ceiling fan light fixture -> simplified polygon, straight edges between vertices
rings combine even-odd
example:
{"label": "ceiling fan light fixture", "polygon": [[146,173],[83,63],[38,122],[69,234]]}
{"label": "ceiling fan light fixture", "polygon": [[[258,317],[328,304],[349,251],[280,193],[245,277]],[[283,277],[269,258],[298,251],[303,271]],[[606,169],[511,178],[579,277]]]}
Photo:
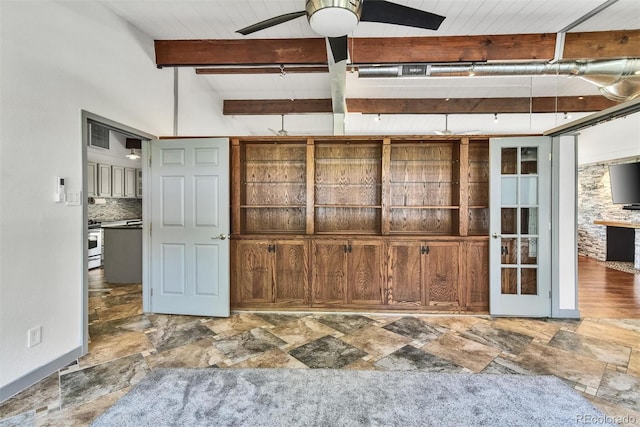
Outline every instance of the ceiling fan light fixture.
{"label": "ceiling fan light fixture", "polygon": [[306,9],[309,23],[314,32],[325,37],[338,37],[346,35],[352,32],[357,26],[359,22],[361,14],[361,0],[307,0]]}

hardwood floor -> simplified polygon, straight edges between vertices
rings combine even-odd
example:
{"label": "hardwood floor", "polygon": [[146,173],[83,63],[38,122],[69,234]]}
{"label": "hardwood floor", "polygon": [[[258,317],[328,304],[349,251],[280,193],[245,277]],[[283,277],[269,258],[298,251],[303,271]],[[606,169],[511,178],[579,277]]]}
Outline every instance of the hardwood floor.
{"label": "hardwood floor", "polygon": [[640,318],[640,274],[631,274],[605,267],[602,263],[587,257],[578,257],[578,282],[579,306],[582,318]]}

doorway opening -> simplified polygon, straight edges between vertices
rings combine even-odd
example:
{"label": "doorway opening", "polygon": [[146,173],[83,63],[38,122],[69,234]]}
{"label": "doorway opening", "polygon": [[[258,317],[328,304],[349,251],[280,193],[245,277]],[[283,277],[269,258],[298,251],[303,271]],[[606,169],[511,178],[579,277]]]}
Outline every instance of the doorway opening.
{"label": "doorway opening", "polygon": [[[118,214],[118,209],[130,209],[130,215],[140,212],[138,220],[142,219],[142,191],[137,184],[132,188],[125,185],[126,174],[136,170],[143,171],[143,163],[125,163],[134,159],[126,158],[122,151],[128,154],[135,153],[135,149],[126,149],[126,139],[145,141],[157,138],[151,134],[87,111],[81,110],[83,196],[86,200],[83,204],[82,228],[83,250],[83,289],[82,293],[83,307],[81,317],[82,329],[83,354],[88,353],[89,331],[89,267],[101,268],[102,258],[102,233],[99,215]],[[121,206],[114,200],[121,197],[126,202]],[[112,151],[109,144],[112,140],[117,148]],[[140,173],[133,176],[133,179],[144,176]],[[114,176],[118,176],[115,181],[118,188],[114,188]],[[99,171],[102,166],[103,175],[99,175]],[[139,166],[138,168],[126,167],[131,165]],[[98,206],[105,209],[94,209]],[[101,234],[97,239],[98,230]],[[92,209],[88,207],[92,202]],[[91,237],[92,243],[88,242]]]}

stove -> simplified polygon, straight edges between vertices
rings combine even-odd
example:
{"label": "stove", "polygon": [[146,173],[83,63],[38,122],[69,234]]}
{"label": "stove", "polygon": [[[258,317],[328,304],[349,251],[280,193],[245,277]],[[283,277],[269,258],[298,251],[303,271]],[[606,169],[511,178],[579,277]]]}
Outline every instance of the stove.
{"label": "stove", "polygon": [[88,219],[88,228],[90,229],[101,228],[101,222],[97,220]]}
{"label": "stove", "polygon": [[100,267],[102,264],[102,235],[101,222],[94,220],[88,220],[88,268],[90,269]]}

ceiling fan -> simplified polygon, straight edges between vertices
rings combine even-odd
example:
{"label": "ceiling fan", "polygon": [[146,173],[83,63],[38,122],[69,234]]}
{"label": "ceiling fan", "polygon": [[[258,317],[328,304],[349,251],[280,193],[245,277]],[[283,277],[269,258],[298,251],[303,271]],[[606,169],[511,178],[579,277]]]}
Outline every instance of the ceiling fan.
{"label": "ceiling fan", "polygon": [[281,117],[281,129],[277,131],[271,128],[268,128],[268,130],[277,136],[288,136],[289,134],[287,130],[285,130],[284,125],[284,114],[282,114]]}
{"label": "ceiling fan", "polygon": [[[436,130],[433,132],[437,135],[446,136],[451,135],[454,133],[452,131],[448,129],[448,114],[445,114],[445,128],[442,130]],[[458,132],[457,135],[471,135],[478,134],[481,132],[478,130],[470,130],[472,131],[468,131]]]}
{"label": "ceiling fan", "polygon": [[434,30],[438,29],[445,17],[432,13],[382,0],[306,0],[306,10],[279,15],[236,31],[244,36],[306,15],[311,28],[317,33],[328,38],[333,56],[336,63],[348,59],[347,35],[353,31],[360,21],[385,23]]}

